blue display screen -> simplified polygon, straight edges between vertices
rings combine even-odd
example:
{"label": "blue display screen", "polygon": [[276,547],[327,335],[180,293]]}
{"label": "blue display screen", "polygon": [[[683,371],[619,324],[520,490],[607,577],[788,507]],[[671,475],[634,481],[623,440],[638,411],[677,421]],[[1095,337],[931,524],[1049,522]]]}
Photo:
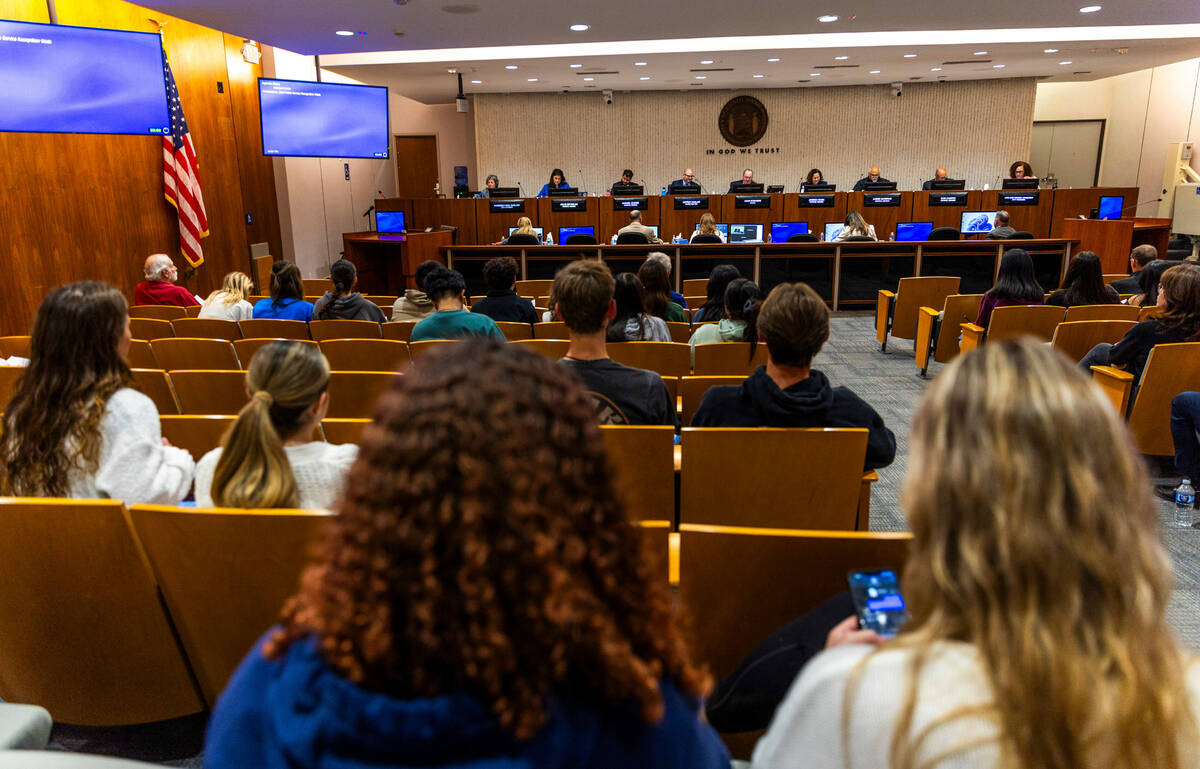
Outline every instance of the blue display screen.
{"label": "blue display screen", "polygon": [[897,223],[896,238],[897,241],[924,241],[928,240],[933,228],[932,222],[907,222],[907,223]]}
{"label": "blue display screen", "polygon": [[850,591],[862,628],[872,630],[884,638],[894,637],[907,617],[906,607],[900,589],[898,576],[895,571],[885,569],[874,571],[861,571],[851,572],[848,577]]}
{"label": "blue display screen", "polygon": [[156,135],[171,133],[161,44],[158,34],[0,20],[0,131]]}
{"label": "blue display screen", "polygon": [[263,154],[271,156],[300,156],[346,158],[389,158],[388,92],[386,87],[269,79],[259,78],[259,91]]}
{"label": "blue display screen", "polygon": [[559,243],[564,245],[570,236],[578,234],[590,236],[594,237],[594,227],[590,226],[569,226],[559,228]]}
{"label": "blue display screen", "polygon": [[961,214],[960,230],[961,234],[987,233],[994,229],[995,225],[995,221],[996,211],[968,211]]}
{"label": "blue display screen", "polygon": [[787,242],[792,235],[805,234],[809,232],[808,222],[776,222],[771,224],[771,240],[775,243],[780,243]]}
{"label": "blue display screen", "polygon": [[824,240],[828,242],[834,240],[844,227],[844,224],[839,222],[833,222],[824,224]]}
{"label": "blue display screen", "polygon": [[1099,202],[1098,219],[1117,219],[1121,218],[1124,198],[1123,196],[1102,196]]}
{"label": "blue display screen", "polygon": [[376,211],[376,228],[379,233],[402,233],[406,231],[404,211]]}

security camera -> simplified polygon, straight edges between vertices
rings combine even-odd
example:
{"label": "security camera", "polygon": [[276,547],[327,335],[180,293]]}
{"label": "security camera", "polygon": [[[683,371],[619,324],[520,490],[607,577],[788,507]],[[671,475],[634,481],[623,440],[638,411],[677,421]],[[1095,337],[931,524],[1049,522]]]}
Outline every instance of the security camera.
{"label": "security camera", "polygon": [[611,105],[613,102],[613,91],[608,89],[603,91],[603,95],[606,105]]}
{"label": "security camera", "polygon": [[891,94],[893,97],[898,98],[902,96],[903,92],[903,82],[894,82],[890,84]]}

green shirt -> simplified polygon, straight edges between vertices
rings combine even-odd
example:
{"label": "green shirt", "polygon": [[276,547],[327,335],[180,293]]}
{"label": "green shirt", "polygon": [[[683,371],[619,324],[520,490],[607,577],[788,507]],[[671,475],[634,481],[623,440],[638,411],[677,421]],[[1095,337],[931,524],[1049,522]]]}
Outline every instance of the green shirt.
{"label": "green shirt", "polygon": [[505,337],[494,321],[486,315],[472,313],[465,310],[446,310],[436,312],[417,323],[412,330],[411,341],[452,339],[468,336],[491,336],[505,342]]}
{"label": "green shirt", "polygon": [[688,322],[688,317],[685,310],[678,304],[674,302],[668,302],[666,310],[664,314],[663,319],[668,322]]}

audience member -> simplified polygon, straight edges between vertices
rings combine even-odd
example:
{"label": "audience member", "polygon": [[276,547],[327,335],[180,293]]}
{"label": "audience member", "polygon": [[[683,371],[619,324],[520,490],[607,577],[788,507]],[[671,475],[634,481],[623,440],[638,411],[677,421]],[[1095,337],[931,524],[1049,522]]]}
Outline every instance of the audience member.
{"label": "audience member", "polygon": [[824,373],[811,368],[812,360],[829,337],[829,310],[818,294],[805,283],[784,283],[772,290],[747,329],[752,338],[761,338],[767,346],[768,362],[738,386],[719,386],[708,389],[692,421],[692,427],[861,427],[869,429],[864,468],[868,470],[889,465],[894,459],[896,446],[893,434],[873,408],[846,387],[832,387]]}
{"label": "audience member", "polygon": [[668,322],[688,322],[687,315],[682,306],[671,300],[671,288],[668,268],[651,254],[639,269],[637,275],[645,290],[645,311]]}
{"label": "audience member", "polygon": [[805,767],[848,769],[889,766],[1054,769],[1065,767],[1181,767],[1194,765],[1200,757],[1195,713],[1200,706],[1200,673],[1166,621],[1172,567],[1160,541],[1159,518],[1124,425],[1099,390],[1046,345],[1026,339],[994,341],[957,359],[933,382],[916,415],[902,500],[913,537],[901,583],[909,617],[894,640],[884,642],[850,617],[829,635],[829,649],[810,661],[793,685],[754,754],[754,767]]}
{"label": "audience member", "polygon": [[556,312],[556,298],[554,294],[552,285],[548,296],[546,299],[547,306],[542,314],[542,322],[559,322],[561,321]]}
{"label": "audience member", "polygon": [[432,271],[425,277],[424,286],[425,293],[434,304],[436,311],[416,324],[412,330],[411,341],[442,339],[453,339],[468,336],[491,336],[502,342],[506,339],[493,319],[485,315],[470,312],[466,308],[464,277],[457,271],[444,268],[439,265],[438,269]]}
{"label": "audience member", "polygon": [[1065,307],[1070,307],[1078,305],[1118,304],[1120,299],[1116,290],[1104,283],[1102,270],[1099,258],[1093,251],[1082,251],[1073,258],[1069,265],[1061,288],[1053,292],[1045,300],[1046,304]]}
{"label": "audience member", "polygon": [[161,437],[159,415],[152,400],[136,390],[126,359],[131,340],[126,300],[117,289],[101,282],[87,281],[60,286],[46,295],[37,312],[30,342],[30,360],[3,415],[3,434],[0,440],[0,495],[118,499],[128,504],[174,504],[185,498],[191,486],[195,464],[187,451],[169,446]]}
{"label": "audience member", "polygon": [[645,313],[645,292],[640,280],[633,273],[625,272],[616,276],[614,294],[616,314],[607,327],[606,340],[610,342],[643,341],[670,342],[671,336],[668,328],[662,319]]}
{"label": "audience member", "polygon": [[629,212],[630,223],[617,231],[618,238],[623,234],[631,232],[637,233],[645,236],[648,242],[652,244],[660,244],[663,242],[655,233],[655,231],[641,222],[642,212],[636,209]]}
{"label": "audience member", "polygon": [[1010,226],[1010,214],[1005,210],[1001,210],[996,213],[993,227],[984,238],[987,239],[1010,239],[1017,232],[1014,228]]}
{"label": "audience member", "polygon": [[393,306],[391,321],[420,320],[432,314],[435,310],[433,303],[425,294],[423,288],[425,278],[433,271],[442,268],[443,264],[432,260],[426,260],[416,267],[414,278],[417,288],[413,289],[406,289],[405,294],[397,299]]}
{"label": "audience member", "polygon": [[1157,250],[1153,245],[1143,244],[1132,249],[1129,261],[1131,276],[1117,280],[1110,284],[1118,294],[1132,294],[1141,292],[1138,280],[1138,273],[1151,262],[1158,258]]}
{"label": "audience member", "polygon": [[712,214],[707,212],[702,214],[695,229],[689,238],[689,242],[693,242],[698,236],[716,236],[722,244],[726,242],[726,236],[716,227],[715,220]]}
{"label": "audience member", "polygon": [[268,298],[261,299],[254,305],[253,318],[278,319],[311,321],[313,313],[313,304],[303,299],[303,284],[299,268],[293,262],[279,261],[272,266]]}
{"label": "audience member", "polygon": [[695,364],[695,349],[697,345],[727,342],[746,342],[757,341],[757,330],[750,322],[757,314],[763,297],[758,285],[748,279],[738,278],[731,281],[726,288],[724,301],[725,307],[725,316],[715,323],[708,323],[698,326],[689,341],[692,363]]}
{"label": "audience member", "polygon": [[201,319],[220,319],[236,321],[252,318],[253,307],[247,299],[253,292],[253,284],[249,276],[237,271],[226,274],[222,288],[211,293],[204,302],[199,314]]}
{"label": "audience member", "polygon": [[570,187],[569,183],[565,180],[565,175],[562,170],[556,168],[551,172],[550,181],[541,188],[537,197],[549,197],[549,190],[553,188],[566,188]]}
{"label": "audience member", "polygon": [[566,325],[570,342],[568,352],[559,363],[578,376],[594,400],[596,413],[601,424],[676,425],[675,405],[660,375],[654,372],[625,366],[610,359],[606,347],[606,327],[616,315],[614,296],[615,281],[607,265],[599,261],[579,260],[566,265],[556,275],[553,288],[556,313]]}
{"label": "audience member", "polygon": [[706,302],[693,313],[692,323],[715,321],[728,317],[726,313],[725,302],[725,291],[730,282],[742,276],[735,266],[727,264],[718,264],[711,272],[706,287]]}
{"label": "audience member", "polygon": [[329,364],[316,346],[294,341],[277,341],[260,348],[252,358],[246,376],[246,390],[251,396],[219,447],[210,451],[197,463],[195,494],[197,505],[245,508],[285,508],[328,509],[334,502],[358,450],[354,444],[336,445],[310,438],[328,410]]}
{"label": "audience member", "polygon": [[866,222],[859,211],[853,210],[848,212],[844,220],[844,225],[831,242],[839,242],[852,239],[857,240],[877,240],[876,232],[873,225]]}
{"label": "audience member", "polygon": [[665,269],[667,273],[669,297],[670,301],[674,302],[684,309],[689,309],[685,297],[680,293],[674,290],[670,281],[670,275],[673,268],[673,263],[670,256],[663,252],[659,251],[652,251],[647,256],[647,260],[653,260],[659,262]]}
{"label": "audience member", "polygon": [[509,244],[511,237],[519,235],[523,237],[517,240],[525,239],[528,237],[533,237],[540,243],[543,239],[533,227],[530,218],[526,216],[522,216],[517,219],[516,229],[511,232],[509,236],[500,241],[497,245],[505,245]]}
{"label": "audience member", "polygon": [[890,180],[882,177],[879,166],[872,166],[865,177],[859,179],[853,187],[853,191],[861,191],[865,190],[868,184],[883,183],[890,183]]}
{"label": "audience member", "polygon": [[200,300],[188,290],[174,284],[178,277],[178,269],[167,254],[151,254],[144,263],[144,275],[146,280],[137,284],[135,288],[135,305],[171,305],[185,307],[201,305]]}
{"label": "audience member", "polygon": [[1160,279],[1166,270],[1178,263],[1173,261],[1156,259],[1152,261],[1134,276],[1138,279],[1139,293],[1135,294],[1128,299],[1126,303],[1133,306],[1146,307],[1156,306],[1159,293]]}
{"label": "audience member", "polygon": [[372,321],[381,323],[387,320],[380,308],[355,290],[357,282],[357,272],[355,266],[347,260],[339,259],[330,266],[330,274],[334,290],[327,292],[314,304],[313,315],[315,319],[343,319]]}
{"label": "audience member", "polygon": [[[1170,427],[1175,451],[1174,464],[1181,476],[1191,479],[1194,485],[1200,478],[1200,392],[1186,391],[1174,397],[1171,404],[1170,417]],[[1169,484],[1155,488],[1156,494],[1160,497],[1171,501],[1175,500],[1175,485]]]}
{"label": "audience member", "polygon": [[1042,305],[1046,296],[1043,287],[1037,282],[1031,257],[1025,249],[1013,248],[1007,250],[1001,259],[995,284],[983,296],[975,324],[987,329],[992,312],[996,307],[1024,305]]}
{"label": "audience member", "polygon": [[644,556],[642,535],[620,503],[588,398],[567,372],[533,351],[479,340],[435,352],[385,393],[322,542],[279,622],[251,651],[216,704],[208,731],[203,760],[212,769],[247,767],[306,769],[389,766],[711,769],[730,766],[726,749],[697,711],[707,677],[690,661],[666,582]]}
{"label": "audience member", "polygon": [[533,305],[529,300],[516,295],[515,288],[518,265],[511,257],[496,257],[484,264],[483,275],[488,287],[488,293],[485,297],[475,302],[472,308],[472,313],[485,315],[496,321],[503,321],[533,323],[537,322],[537,316]]}

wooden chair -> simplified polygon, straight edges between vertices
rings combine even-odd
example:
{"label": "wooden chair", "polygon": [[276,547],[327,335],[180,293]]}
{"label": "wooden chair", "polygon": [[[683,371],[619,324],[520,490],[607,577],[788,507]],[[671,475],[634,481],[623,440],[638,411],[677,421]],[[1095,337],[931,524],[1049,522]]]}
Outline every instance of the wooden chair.
{"label": "wooden chair", "polygon": [[236,415],[248,400],[245,384],[245,370],[175,370],[168,373],[178,402],[180,414],[209,414]]}
{"label": "wooden chair", "polygon": [[692,328],[688,323],[674,322],[665,322],[670,334],[672,342],[681,343],[687,343],[690,339],[693,332]]}
{"label": "wooden chair", "polygon": [[1136,323],[1132,320],[1087,320],[1083,321],[1065,321],[1057,325],[1052,341],[1052,346],[1059,350],[1071,360],[1078,362],[1098,343],[1105,342],[1112,344],[1120,340]]}
{"label": "wooden chair", "polygon": [[327,418],[321,421],[321,428],[326,442],[333,444],[358,444],[360,440],[365,427],[371,423],[371,419],[349,418]]}
{"label": "wooden chair", "polygon": [[336,319],[338,320],[314,320],[309,323],[310,334],[314,340],[321,341],[331,339],[343,339],[347,338],[362,339],[382,339],[381,324],[371,321]]}
{"label": "wooden chair", "polygon": [[522,339],[532,339],[532,324],[521,322],[497,321],[496,324],[500,329],[508,341],[512,341]]}
{"label": "wooden chair", "polygon": [[393,340],[377,339],[331,339],[319,342],[322,352],[329,362],[330,368],[334,370],[379,371],[395,371],[411,362],[407,343]]}
{"label": "wooden chair", "polygon": [[[252,275],[256,289],[260,294],[269,291],[269,286],[271,271],[274,260],[272,256],[268,254],[252,257]],[[248,301],[254,302],[248,298]]]}
{"label": "wooden chair", "polygon": [[[699,278],[697,279],[686,279],[682,280],[680,293],[686,297],[691,296],[706,295],[708,282],[708,278]],[[689,305],[691,304],[689,299]]]}
{"label": "wooden chair", "polygon": [[139,339],[149,341],[165,338],[171,338],[175,336],[170,321],[161,319],[130,317],[130,328],[133,339]]}
{"label": "wooden chair", "polygon": [[569,337],[565,322],[559,321],[554,321],[550,322],[540,322],[533,324],[533,339],[556,339],[567,340]]}
{"label": "wooden chair", "polygon": [[10,336],[0,337],[0,356],[7,357],[16,356],[26,358],[30,358],[30,350],[31,336]]}
{"label": "wooden chair", "polygon": [[311,545],[322,535],[332,515],[325,511],[280,509],[252,510],[221,508],[183,508],[164,506],[133,506],[130,511],[131,522],[142,543],[206,702],[211,707],[254,642],[277,621],[284,602],[297,591],[299,577],[307,562]]}
{"label": "wooden chair", "polygon": [[1102,277],[1105,284],[1110,284],[1116,281],[1124,279],[1131,276],[1123,273],[1119,273],[1117,274],[1103,274]]}
{"label": "wooden chair", "polygon": [[408,342],[411,341],[412,330],[419,321],[407,320],[409,321],[392,321],[382,324],[382,334],[383,338],[392,340]]}
{"label": "wooden chair", "polygon": [[391,309],[399,297],[396,295],[370,295],[364,294],[363,298],[375,304],[384,310],[385,314],[389,314]]}
{"label": "wooden chair", "polygon": [[689,426],[706,392],[714,386],[740,385],[747,378],[743,376],[685,376],[680,380],[679,393],[682,402],[681,417],[681,425]]}
{"label": "wooden chair", "polygon": [[198,318],[200,313],[203,308],[203,305],[198,305],[194,306],[191,306],[184,308],[185,312],[185,317],[192,318]]}
{"label": "wooden chair", "polygon": [[688,309],[699,309],[707,300],[707,296],[703,294],[693,295],[687,295],[685,292],[684,299],[688,306]]}
{"label": "wooden chair", "polygon": [[1008,339],[1029,335],[1048,342],[1052,339],[1056,327],[1063,319],[1064,309],[1056,306],[1042,305],[1008,306],[994,308],[987,329],[972,322],[960,324],[962,336],[960,344],[961,351],[965,352],[980,346],[988,339]]}
{"label": "wooden chair", "polygon": [[179,414],[179,406],[166,371],[161,369],[145,369],[133,368],[132,372],[137,389],[151,399],[160,415],[168,415]]}
{"label": "wooden chair", "polygon": [[191,369],[212,369],[223,370],[243,368],[230,341],[219,339],[180,338],[153,339],[151,346],[160,365],[164,370]]}
{"label": "wooden chair", "polygon": [[602,425],[601,430],[604,438],[609,464],[612,469],[615,483],[631,517],[637,520],[673,519],[675,506],[674,428],[670,426],[618,426]]}
{"label": "wooden chair", "polygon": [[409,343],[409,350],[411,358],[414,363],[423,355],[442,346],[459,344],[461,340],[457,339],[442,339],[440,340],[425,340]]}
{"label": "wooden chair", "polygon": [[231,341],[242,338],[243,334],[238,322],[224,319],[210,319],[190,318],[186,317],[170,321],[177,337],[222,339]]}
{"label": "wooden chair", "polygon": [[746,377],[753,373],[758,366],[767,364],[767,345],[761,342],[756,345],[753,360],[750,356],[750,342],[720,342],[719,343],[699,344],[695,346],[694,373],[699,376],[734,375]]}
{"label": "wooden chair", "polygon": [[333,371],[331,375],[329,385],[329,406],[326,417],[337,418],[362,418],[369,419],[373,416],[379,396],[390,387],[401,374],[394,372],[366,371]]}
{"label": "wooden chair", "polygon": [[515,283],[515,291],[518,295],[527,296],[545,296],[549,295],[553,283],[553,279],[533,279],[529,280],[517,280]]}
{"label": "wooden chair", "polygon": [[132,339],[127,356],[127,363],[132,368],[148,368],[153,369],[160,368],[149,341],[138,339]]}
{"label": "wooden chair", "polygon": [[934,307],[923,306],[919,309],[917,319],[917,335],[915,343],[915,363],[924,377],[931,362],[947,363],[959,354],[959,344],[960,324],[972,322],[978,315],[982,294],[953,294],[946,297],[940,312]]}
{"label": "wooden chair", "polygon": [[115,500],[0,498],[0,638],[0,699],[36,703],[50,709],[57,721],[80,725],[106,726],[145,723],[199,713],[205,708],[163,608],[143,554],[128,525],[122,503]]}
{"label": "wooden chair", "polygon": [[685,427],[682,432],[681,449],[680,522],[705,524],[850,531],[856,528],[868,432],[863,428],[703,428]]}
{"label": "wooden chair", "polygon": [[611,343],[607,345],[607,352],[612,359],[627,366],[654,371],[663,376],[683,377],[689,375],[691,366],[690,349],[689,345],[672,342],[653,342],[635,341],[629,342]]}
{"label": "wooden chair", "polygon": [[678,535],[672,533],[673,520],[640,520],[634,521],[642,533],[644,556],[650,564],[652,573],[658,575],[670,583],[672,579],[672,566],[677,573],[677,557],[673,558],[671,554],[672,546],[671,542],[673,538],[676,543],[674,550],[678,552]]}
{"label": "wooden chair", "polygon": [[1098,305],[1078,305],[1067,308],[1062,322],[1095,321],[1137,321],[1139,308],[1133,306],[1120,304],[1102,304]]}
{"label": "wooden chair", "polygon": [[1175,454],[1170,430],[1170,403],[1175,396],[1188,390],[1200,390],[1200,342],[1155,345],[1151,350],[1132,408],[1127,408],[1134,383],[1132,374],[1110,366],[1092,366],[1093,379],[1109,397],[1121,415],[1128,414],[1128,424],[1138,450],[1144,454],[1169,456]]}
{"label": "wooden chair", "polygon": [[169,321],[174,319],[186,317],[186,313],[185,308],[179,306],[169,305],[137,305],[128,307],[128,313],[131,319],[136,318],[145,318]]}
{"label": "wooden chair", "polygon": [[160,424],[162,435],[173,445],[187,450],[192,456],[197,462],[208,452],[221,446],[223,437],[236,420],[234,415],[204,415],[190,414],[188,415],[160,415]]}
{"label": "wooden chair", "polygon": [[[680,600],[688,623],[686,632],[694,662],[707,665],[717,681],[731,674],[760,641],[847,588],[847,573],[853,569],[890,568],[902,571],[912,534],[761,529],[691,525],[680,526],[678,578]],[[734,758],[748,759],[760,732],[722,735]]]}
{"label": "wooden chair", "polygon": [[253,357],[262,347],[273,342],[292,342],[316,346],[317,342],[307,339],[267,338],[247,338],[235,340],[233,346],[242,365],[248,368]]}
{"label": "wooden chair", "polygon": [[327,291],[333,291],[333,285],[331,279],[327,277],[325,278],[302,278],[303,292],[306,297],[310,297],[321,298]]}
{"label": "wooden chair", "polygon": [[307,323],[299,320],[267,319],[247,319],[239,322],[243,338],[270,338],[274,339],[283,338],[288,339],[307,340],[311,338],[309,332]]}
{"label": "wooden chair", "polygon": [[918,309],[925,306],[936,307],[943,304],[947,296],[958,293],[960,278],[956,277],[930,276],[905,278],[900,279],[895,293],[885,290],[878,291],[875,319],[877,338],[881,345],[881,351],[886,352],[888,335],[906,339],[916,339]]}
{"label": "wooden chair", "polygon": [[21,377],[25,371],[25,367],[7,366],[0,366],[0,413],[4,412],[9,402],[15,394],[17,388]]}
{"label": "wooden chair", "polygon": [[537,352],[541,354],[556,360],[561,358],[566,354],[569,347],[569,340],[561,339],[541,339],[535,338],[528,340],[516,340],[511,344],[525,345]]}
{"label": "wooden chair", "polygon": [[1152,305],[1139,308],[1138,321],[1140,322],[1158,316],[1159,312],[1159,307]]}

